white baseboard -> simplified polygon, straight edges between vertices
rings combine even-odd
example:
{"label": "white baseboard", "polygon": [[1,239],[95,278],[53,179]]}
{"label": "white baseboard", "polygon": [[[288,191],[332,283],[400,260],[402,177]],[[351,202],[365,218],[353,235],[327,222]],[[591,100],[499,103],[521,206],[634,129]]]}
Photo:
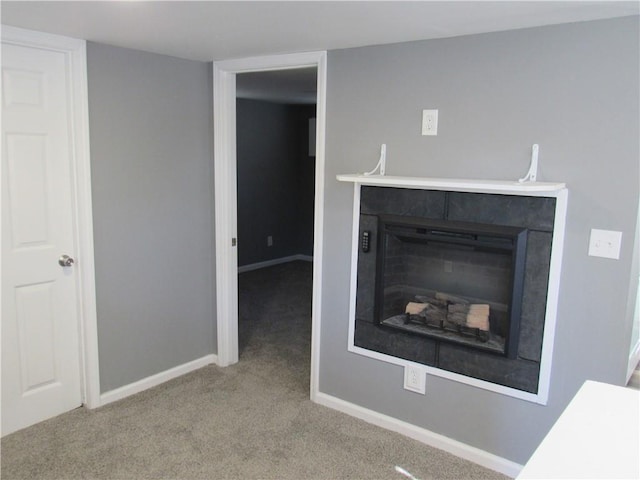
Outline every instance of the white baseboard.
{"label": "white baseboard", "polygon": [[299,260],[313,262],[313,256],[306,255],[302,254],[293,255],[251,264],[240,266],[238,268],[238,273],[242,273],[255,270],[272,266],[280,264]]}
{"label": "white baseboard", "polygon": [[208,365],[217,363],[217,355],[211,354],[159,373],[132,383],[107,392],[100,395],[100,407],[125,398],[161,384],[168,381]]}
{"label": "white baseboard", "polygon": [[315,395],[314,401],[319,404],[342,412],[360,419],[372,424],[401,434],[421,442],[432,447],[442,450],[513,478],[517,476],[522,469],[522,465],[436,433],[400,420],[351,403],[320,392]]}

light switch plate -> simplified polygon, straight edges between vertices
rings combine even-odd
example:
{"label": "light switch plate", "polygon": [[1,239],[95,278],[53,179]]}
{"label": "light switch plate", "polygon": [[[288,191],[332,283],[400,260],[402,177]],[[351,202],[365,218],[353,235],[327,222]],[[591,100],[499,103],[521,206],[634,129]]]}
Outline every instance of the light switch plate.
{"label": "light switch plate", "polygon": [[620,255],[622,232],[596,229],[591,230],[588,255],[593,256],[614,259],[619,259]]}

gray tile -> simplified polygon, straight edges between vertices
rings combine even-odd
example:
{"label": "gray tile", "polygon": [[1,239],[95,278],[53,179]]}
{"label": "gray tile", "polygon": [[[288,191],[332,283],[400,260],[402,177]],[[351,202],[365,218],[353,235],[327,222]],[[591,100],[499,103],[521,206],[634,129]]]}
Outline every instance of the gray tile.
{"label": "gray tile", "polygon": [[[551,198],[433,191],[372,187],[362,187],[361,228],[377,232],[377,214],[389,214],[441,219],[443,214],[450,220],[529,228],[525,268],[524,288],[517,359],[513,359],[422,336],[399,332],[378,326],[373,317],[376,261],[375,256],[376,234],[372,235],[370,254],[360,255],[358,263],[358,283],[356,317],[356,344],[364,348],[421,363],[436,365],[443,369],[529,392],[535,392],[537,388],[547,295],[552,234],[555,211],[555,199]],[[390,240],[385,271],[385,285],[396,285],[411,289],[436,289],[456,294],[463,290],[470,295],[496,305],[508,303],[509,294],[495,286],[510,268],[500,256],[486,254],[480,259],[470,260],[468,251],[439,251],[419,245]],[[385,311],[396,313],[407,300],[403,297],[393,298],[385,293]],[[449,278],[444,271],[444,258],[459,275]],[[498,325],[492,328],[493,333],[504,334],[505,326]],[[471,282],[479,288],[467,287]]]}
{"label": "gray tile", "polygon": [[555,198],[531,197],[504,195],[451,192],[449,196],[448,211],[448,219],[452,220],[501,225],[528,227],[526,228],[551,231],[553,228],[555,212]]}
{"label": "gray tile", "polygon": [[442,344],[439,353],[439,368],[453,372],[505,386],[536,394],[538,386],[539,363],[518,359],[511,360],[505,357],[475,351],[451,344]]}
{"label": "gray tile", "polygon": [[386,214],[412,216],[439,219],[444,218],[445,193],[442,192],[396,188],[363,186],[361,189],[361,213],[368,214]]}
{"label": "gray tile", "polygon": [[364,253],[359,247],[357,266],[358,270],[357,278],[356,299],[356,318],[361,318],[369,321],[373,321],[374,302],[375,292],[376,258],[378,220],[375,215],[360,215],[360,240],[364,231],[370,231],[370,248],[368,253]]}
{"label": "gray tile", "polygon": [[435,342],[427,338],[415,336],[381,327],[365,321],[357,321],[355,331],[354,340],[354,344],[362,348],[396,357],[427,365],[433,366],[435,362]]}
{"label": "gray tile", "polygon": [[518,353],[520,357],[540,362],[545,315],[549,275],[549,265],[551,252],[552,234],[544,232],[529,232],[528,240],[522,308],[520,327],[520,343]]}

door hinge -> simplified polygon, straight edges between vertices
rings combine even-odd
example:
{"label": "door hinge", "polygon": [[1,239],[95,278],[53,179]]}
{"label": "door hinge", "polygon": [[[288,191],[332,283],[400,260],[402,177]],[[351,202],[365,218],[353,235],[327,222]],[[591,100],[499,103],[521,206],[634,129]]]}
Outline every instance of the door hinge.
{"label": "door hinge", "polygon": [[237,244],[237,240],[236,238],[232,238],[231,241],[232,247],[235,247]]}

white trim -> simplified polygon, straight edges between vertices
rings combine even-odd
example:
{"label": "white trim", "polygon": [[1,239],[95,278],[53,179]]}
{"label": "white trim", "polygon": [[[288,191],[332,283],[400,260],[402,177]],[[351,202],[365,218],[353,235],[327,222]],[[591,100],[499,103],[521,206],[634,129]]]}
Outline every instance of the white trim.
{"label": "white trim", "polygon": [[518,195],[537,195],[551,194],[566,188],[565,183],[529,182],[490,180],[455,179],[389,176],[357,174],[343,174],[337,176],[338,181],[353,182],[357,184],[377,186],[390,186],[406,188],[454,191],[509,194]]}
{"label": "white trim", "polygon": [[293,255],[269,260],[241,266],[238,267],[238,273],[243,273],[256,270],[273,266],[294,261],[302,261],[313,262],[313,257],[308,255],[300,254]]}
{"label": "white trim", "polygon": [[237,237],[236,159],[235,104],[235,74],[246,72],[291,69],[313,66],[317,68],[315,203],[314,222],[314,250],[310,395],[312,400],[318,392],[322,279],[324,194],[326,90],[326,52],[321,51],[230,60],[213,63],[215,206],[216,252],[216,279],[218,356],[219,366],[226,366],[238,362],[237,249],[232,244],[232,239]]}
{"label": "white trim", "polygon": [[213,67],[214,129],[214,177],[215,233],[217,330],[217,352],[219,365],[224,367],[236,363],[238,359],[238,337],[237,248],[232,242],[237,236],[236,153],[235,143],[236,139],[235,125],[236,121],[235,99],[236,95],[235,74],[220,67],[215,61]]}
{"label": "white trim", "polygon": [[555,338],[557,315],[561,277],[568,198],[568,191],[564,189],[556,193],[556,207],[550,261],[545,319],[540,364],[538,391],[538,403],[547,405],[552,367],[553,349]]}
{"label": "white trim", "polygon": [[632,381],[640,389],[640,370],[639,372],[638,367],[640,360],[640,340],[635,346],[631,353],[629,357],[627,369],[627,384]]}
{"label": "white trim", "polygon": [[477,448],[403,421],[340,399],[324,393],[317,393],[316,402],[322,405],[360,419],[366,422],[397,433],[401,434],[430,446],[447,452],[513,478],[517,476],[524,466]]}
{"label": "white trim", "polygon": [[[355,332],[356,301],[357,289],[357,281],[358,259],[360,248],[360,231],[359,233],[360,220],[361,187],[359,183],[354,183],[352,232],[351,259],[350,293],[349,304],[349,313],[347,350],[355,353],[359,353],[365,356],[368,356],[369,351],[359,352],[355,351],[356,348],[354,344]],[[388,359],[379,359],[390,363],[396,360],[401,361],[393,356]],[[370,353],[378,353],[371,351]]]}
{"label": "white trim", "polygon": [[323,245],[325,173],[326,103],[327,71],[327,56],[326,52],[315,53],[316,58],[317,74],[316,134],[315,188],[314,243],[313,287],[312,314],[311,362],[310,367],[310,399],[315,402],[319,391],[319,377],[321,342],[321,322],[322,318],[321,309],[322,301]]}
{"label": "white trim", "polygon": [[168,381],[209,365],[217,363],[217,355],[210,354],[151,376],[107,392],[100,396],[100,405],[103,406],[141,392],[159,385]]}
{"label": "white trim", "polygon": [[[537,393],[532,393],[429,366],[425,367],[427,374],[443,378],[512,397],[543,405],[548,402],[552,358],[561,272],[568,193],[567,188],[553,191],[520,193],[521,195],[551,197],[556,198],[555,214],[550,263],[545,319]],[[354,192],[350,291],[348,351],[354,353],[388,363],[405,367],[419,364],[400,358],[359,347],[354,344],[357,277],[357,269],[359,249],[360,189],[365,182],[354,181]],[[389,187],[391,183],[373,185]],[[507,192],[492,191],[491,193],[507,194]],[[419,188],[420,183],[415,183],[412,188]],[[424,184],[429,186],[423,188],[430,190],[432,184]]]}
{"label": "white trim", "polygon": [[38,32],[2,25],[2,42],[17,45],[62,52],[68,57],[69,89],[71,101],[70,112],[72,119],[70,128],[73,146],[72,169],[72,177],[75,229],[77,233],[75,240],[77,250],[74,254],[77,260],[76,267],[79,279],[78,284],[79,339],[81,364],[82,390],[81,394],[83,403],[90,409],[98,406],[100,393],[94,257],[90,161],[86,42],[83,40]]}

